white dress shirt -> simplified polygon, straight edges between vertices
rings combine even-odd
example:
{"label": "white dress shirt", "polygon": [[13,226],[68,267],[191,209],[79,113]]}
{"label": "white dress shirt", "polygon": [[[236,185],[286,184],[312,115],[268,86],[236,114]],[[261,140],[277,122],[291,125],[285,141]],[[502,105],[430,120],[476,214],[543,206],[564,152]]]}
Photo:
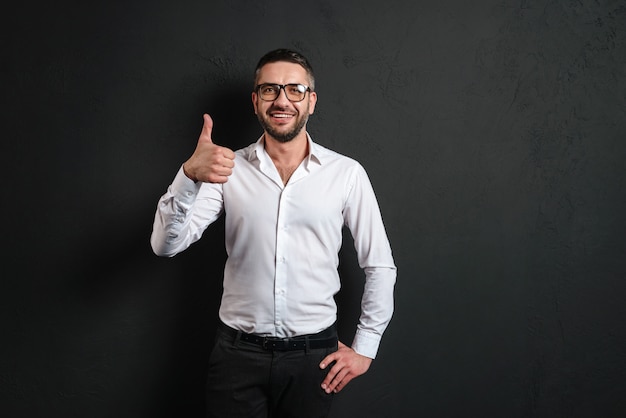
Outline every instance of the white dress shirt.
{"label": "white dress shirt", "polygon": [[308,136],[309,153],[285,185],[264,147],[263,138],[236,153],[234,171],[225,184],[195,183],[185,176],[181,166],[173,182],[158,203],[151,239],[152,250],[159,256],[174,256],[199,239],[206,228],[224,212],[227,259],[224,272],[224,288],[219,315],[224,324],[244,332],[267,336],[285,337],[316,333],[332,325],[336,320],[336,307],[334,296],[340,289],[338,253],[342,244],[342,228],[345,224],[352,233],[360,267],[364,270],[366,279],[361,306],[361,314],[352,347],[358,353],[374,359],[385,330],[393,313],[393,292],[396,276],[396,269],[376,198],[366,172],[358,162],[314,143]]}

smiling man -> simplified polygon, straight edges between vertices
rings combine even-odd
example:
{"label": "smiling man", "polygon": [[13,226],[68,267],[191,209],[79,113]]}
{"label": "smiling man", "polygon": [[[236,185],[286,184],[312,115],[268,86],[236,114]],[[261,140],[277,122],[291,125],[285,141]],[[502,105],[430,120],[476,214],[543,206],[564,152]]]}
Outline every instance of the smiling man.
{"label": "smiling man", "polygon": [[[204,114],[204,125],[194,153],[182,166],[158,204],[151,239],[152,250],[159,256],[174,256],[199,239],[206,228],[224,213],[227,257],[224,273],[223,292],[219,313],[221,322],[210,358],[207,388],[208,417],[328,417],[334,394],[339,392],[354,378],[366,372],[375,357],[383,334],[392,316],[396,269],[377,201],[366,172],[358,162],[315,143],[305,129],[309,118],[314,112],[317,100],[313,70],[305,57],[294,51],[279,48],[261,57],[256,69],[252,105],[264,132],[258,141],[236,152],[212,142],[213,120]],[[338,268],[343,226],[350,228],[359,263],[366,279],[355,337],[350,346],[338,340],[336,328],[337,310],[334,298],[341,286]]]}

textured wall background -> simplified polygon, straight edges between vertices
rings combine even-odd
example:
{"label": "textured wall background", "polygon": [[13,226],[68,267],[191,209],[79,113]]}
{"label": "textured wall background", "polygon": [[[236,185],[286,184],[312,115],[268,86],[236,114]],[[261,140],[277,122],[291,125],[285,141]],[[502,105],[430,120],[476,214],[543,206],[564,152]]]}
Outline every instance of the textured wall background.
{"label": "textured wall background", "polygon": [[[276,47],[294,47],[310,58],[317,72],[319,103],[308,128],[318,142],[358,159],[367,168],[378,195],[399,270],[396,313],[371,371],[338,396],[333,416],[386,417],[622,417],[626,411],[626,73],[626,3],[622,1],[445,0],[440,2],[362,1],[293,3],[281,1],[17,2],[4,9],[2,31],[2,73],[3,277],[0,283],[0,414],[9,417],[202,417],[205,368],[216,319],[224,252],[219,221],[191,250],[168,261],[152,256],[148,242],[156,201],[195,146],[204,111],[214,115],[216,142],[235,148],[248,144],[260,134],[249,100],[252,70],[261,54]],[[342,338],[351,340],[362,278],[349,245],[343,251],[344,290],[339,294]]]}

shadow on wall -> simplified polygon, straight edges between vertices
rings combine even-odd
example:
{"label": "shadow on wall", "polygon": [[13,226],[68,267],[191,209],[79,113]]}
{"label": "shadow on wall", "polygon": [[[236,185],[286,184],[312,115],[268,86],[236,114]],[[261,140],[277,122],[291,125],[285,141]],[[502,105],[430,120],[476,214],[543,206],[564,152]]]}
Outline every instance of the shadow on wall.
{"label": "shadow on wall", "polygon": [[214,90],[207,93],[206,98],[200,106],[200,113],[209,113],[214,122],[213,131],[213,139],[214,143],[236,150],[244,147],[256,141],[263,133],[255,115],[251,99],[252,87],[251,82],[240,81],[224,83]]}
{"label": "shadow on wall", "polygon": [[341,289],[335,298],[337,304],[338,316],[337,323],[339,339],[344,343],[348,345],[352,344],[360,314],[360,305],[363,292],[365,274],[358,265],[357,255],[353,245],[353,239],[351,234],[347,228],[343,229],[343,243],[339,255],[339,272],[341,280]]}
{"label": "shadow on wall", "polygon": [[[107,404],[144,416],[202,415],[207,362],[217,324],[225,254],[223,217],[209,227],[201,240],[182,253],[172,258],[160,258],[152,253],[149,240],[158,197],[169,184],[149,185],[158,193],[153,201],[137,203],[130,201],[120,217],[117,207],[113,215],[107,205],[99,206],[92,216],[98,222],[76,245],[70,257],[56,262],[57,274],[66,277],[68,282],[55,298],[59,304],[45,321],[54,328],[54,344],[48,346],[49,358],[54,360],[43,366],[60,393],[71,396],[75,407],[94,417],[92,398],[97,398]],[[214,141],[220,145],[238,149],[256,140],[261,132],[250,101],[250,87],[242,82],[220,86],[193,105],[200,113],[210,113],[214,120]],[[199,133],[201,126],[195,124],[187,130]],[[137,391],[135,383],[143,388]]]}

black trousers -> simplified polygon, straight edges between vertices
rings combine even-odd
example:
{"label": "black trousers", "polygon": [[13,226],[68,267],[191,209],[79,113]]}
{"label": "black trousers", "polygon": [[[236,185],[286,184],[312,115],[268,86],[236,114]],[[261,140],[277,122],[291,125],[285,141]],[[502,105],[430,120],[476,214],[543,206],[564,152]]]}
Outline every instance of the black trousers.
{"label": "black trousers", "polygon": [[[258,345],[240,340],[240,334],[222,324],[222,328],[218,329],[215,344],[210,356],[207,385],[207,416],[211,418],[288,418],[292,417],[305,418],[324,418],[328,416],[334,394],[327,394],[320,387],[330,367],[323,370],[319,368],[320,361],[329,354],[337,350],[337,344],[328,348],[310,348],[288,351],[268,350]],[[328,333],[333,333],[336,342],[336,331],[334,327],[321,333],[327,338]]]}

